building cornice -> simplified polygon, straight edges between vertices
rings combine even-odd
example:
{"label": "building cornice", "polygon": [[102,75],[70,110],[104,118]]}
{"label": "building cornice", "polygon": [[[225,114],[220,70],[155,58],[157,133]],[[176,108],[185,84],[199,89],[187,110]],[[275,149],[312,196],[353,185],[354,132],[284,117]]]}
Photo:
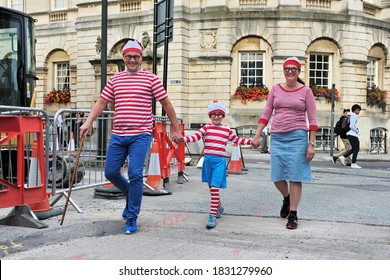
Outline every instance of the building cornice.
{"label": "building cornice", "polygon": [[368,63],[368,61],[366,60],[348,59],[342,59],[338,62],[340,62],[340,64],[346,63],[351,64],[356,64],[366,66]]}

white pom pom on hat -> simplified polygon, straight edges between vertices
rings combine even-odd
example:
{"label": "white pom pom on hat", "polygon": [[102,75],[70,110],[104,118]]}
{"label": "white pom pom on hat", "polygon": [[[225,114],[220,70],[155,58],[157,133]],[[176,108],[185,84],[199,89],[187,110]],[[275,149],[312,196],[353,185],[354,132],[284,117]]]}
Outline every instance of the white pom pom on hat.
{"label": "white pom pom on hat", "polygon": [[209,105],[208,110],[208,115],[215,113],[219,113],[223,114],[224,117],[225,115],[226,109],[224,105],[216,100],[214,100],[212,104]]}
{"label": "white pom pom on hat", "polygon": [[290,57],[286,59],[283,64],[283,68],[287,65],[293,65],[300,69],[301,69],[301,64],[298,58],[296,57]]}
{"label": "white pom pom on hat", "polygon": [[133,39],[130,39],[125,45],[123,48],[122,53],[122,55],[124,55],[128,52],[133,51],[137,52],[142,55],[143,52],[141,46],[139,42]]}

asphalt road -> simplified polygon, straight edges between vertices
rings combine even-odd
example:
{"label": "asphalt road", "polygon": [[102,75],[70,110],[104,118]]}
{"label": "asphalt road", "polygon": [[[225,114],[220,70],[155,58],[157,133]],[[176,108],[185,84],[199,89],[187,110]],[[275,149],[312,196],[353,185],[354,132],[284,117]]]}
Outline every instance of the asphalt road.
{"label": "asphalt road", "polygon": [[[167,271],[174,266],[182,270],[192,266],[194,274],[199,267],[203,274],[198,274],[197,279],[236,279],[260,279],[287,279],[293,270],[302,279],[312,279],[320,274],[323,278],[386,279],[386,270],[390,262],[390,215],[389,211],[390,191],[390,160],[388,155],[361,155],[358,160],[363,169],[354,169],[332,164],[329,155],[318,153],[312,163],[314,179],[313,183],[305,184],[298,213],[299,225],[297,230],[285,229],[286,220],[278,216],[283,199],[269,180],[269,155],[252,150],[243,150],[246,174],[228,176],[228,188],[220,193],[226,212],[212,231],[205,228],[209,203],[209,193],[206,185],[200,182],[201,169],[191,166],[186,168],[189,180],[183,184],[177,184],[175,177],[170,180],[171,195],[144,196],[142,210],[138,220],[139,231],[129,236],[122,233],[124,224],[121,215],[125,199],[107,199],[95,198],[93,189],[72,192],[72,198],[84,213],[79,213],[69,204],[64,224],[60,226],[61,216],[55,216],[42,221],[49,227],[41,229],[6,226],[0,226],[0,257],[2,261],[2,279],[26,278],[53,279],[65,279],[85,277],[97,279],[123,279],[123,268],[163,268]],[[236,273],[239,267],[249,267],[252,271],[273,271],[272,275],[251,274],[243,276]],[[131,279],[160,279],[164,278],[138,275]],[[54,208],[63,208],[66,198],[61,198]],[[0,217],[9,213],[10,209],[0,209]],[[180,274],[179,279],[196,279]],[[29,262],[40,259],[43,263]],[[77,260],[76,262],[62,262],[66,260]],[[94,260],[86,263],[78,260]],[[42,273],[42,267],[50,268]],[[57,260],[54,264],[47,260]],[[176,279],[171,276],[165,279]]]}
{"label": "asphalt road", "polygon": [[[225,209],[225,214],[214,230],[205,229],[209,204],[208,188],[200,182],[200,169],[190,166],[186,170],[189,176],[189,181],[178,185],[174,177],[169,181],[172,195],[152,196],[144,196],[142,209],[138,222],[140,231],[130,236],[124,235],[121,214],[124,203],[123,199],[114,200],[94,198],[93,189],[72,192],[72,197],[84,213],[78,213],[70,204],[63,226],[59,225],[61,216],[52,217],[43,221],[49,228],[35,229],[19,227],[1,226],[1,259],[6,259],[28,260],[34,259],[47,260],[86,259],[92,260],[129,259],[198,260],[211,259],[242,260],[246,259],[303,260],[390,260],[390,215],[389,211],[390,189],[389,163],[386,158],[371,160],[362,158],[360,163],[365,169],[353,169],[331,164],[326,154],[318,154],[313,164],[314,183],[305,185],[298,215],[300,221],[298,230],[285,230],[286,221],[278,216],[282,200],[280,195],[269,181],[269,166],[268,155],[261,155],[255,151],[243,149],[245,166],[249,169],[245,175],[228,175],[228,188],[220,193]],[[55,207],[62,207],[65,202],[64,197]],[[373,168],[373,162],[380,164],[383,168]],[[2,215],[6,213],[7,209],[1,209]]]}

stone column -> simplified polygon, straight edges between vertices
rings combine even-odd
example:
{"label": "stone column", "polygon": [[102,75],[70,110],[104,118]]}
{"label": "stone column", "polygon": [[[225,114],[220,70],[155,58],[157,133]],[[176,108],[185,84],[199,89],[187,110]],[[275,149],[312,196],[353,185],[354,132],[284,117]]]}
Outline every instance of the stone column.
{"label": "stone column", "polygon": [[343,59],[340,63],[340,71],[341,77],[340,82],[343,87],[338,87],[341,93],[341,98],[343,106],[349,109],[353,104],[358,103],[364,108],[366,107],[366,92],[367,70],[367,61],[350,59]]}

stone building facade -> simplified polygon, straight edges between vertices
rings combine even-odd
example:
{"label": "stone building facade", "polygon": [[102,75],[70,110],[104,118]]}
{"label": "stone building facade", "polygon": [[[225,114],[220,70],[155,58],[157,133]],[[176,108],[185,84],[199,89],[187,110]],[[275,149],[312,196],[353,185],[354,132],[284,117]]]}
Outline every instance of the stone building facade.
{"label": "stone building facade", "polygon": [[[184,122],[187,128],[197,128],[200,124],[208,122],[207,106],[216,99],[226,104],[228,115],[224,121],[232,127],[255,127],[266,101],[251,101],[245,104],[234,97],[235,90],[241,83],[249,87],[255,82],[269,87],[283,81],[282,63],[287,56],[298,56],[303,66],[300,76],[308,86],[315,84],[329,89],[334,84],[340,95],[334,106],[334,118],[336,122],[344,108],[349,108],[357,102],[363,109],[360,115],[362,132],[361,151],[383,152],[390,142],[386,137],[390,127],[390,104],[388,95],[378,106],[371,107],[367,102],[367,85],[386,91],[390,89],[390,66],[389,57],[390,35],[390,0],[174,0],[174,24],[173,39],[169,46],[167,88],[178,115]],[[51,110],[56,110],[43,102],[44,95],[57,86],[58,76],[64,69],[71,92],[71,102],[68,107],[80,109],[90,108],[100,94],[100,69],[101,1],[85,0],[36,0],[22,1],[22,10],[36,19],[36,41],[38,76],[38,106]],[[153,35],[153,10],[154,0],[108,0],[108,70],[108,77],[120,69],[121,49],[127,38],[135,38],[140,41]],[[326,149],[332,121],[332,106],[326,99],[318,98],[318,121],[320,128],[317,139],[318,149]],[[157,68],[158,74],[162,77],[163,59],[163,48],[159,48],[157,54],[159,61]],[[145,56],[143,68],[152,69],[151,58]],[[14,0],[0,0],[0,4],[10,7]],[[380,143],[373,143],[378,135]]]}

